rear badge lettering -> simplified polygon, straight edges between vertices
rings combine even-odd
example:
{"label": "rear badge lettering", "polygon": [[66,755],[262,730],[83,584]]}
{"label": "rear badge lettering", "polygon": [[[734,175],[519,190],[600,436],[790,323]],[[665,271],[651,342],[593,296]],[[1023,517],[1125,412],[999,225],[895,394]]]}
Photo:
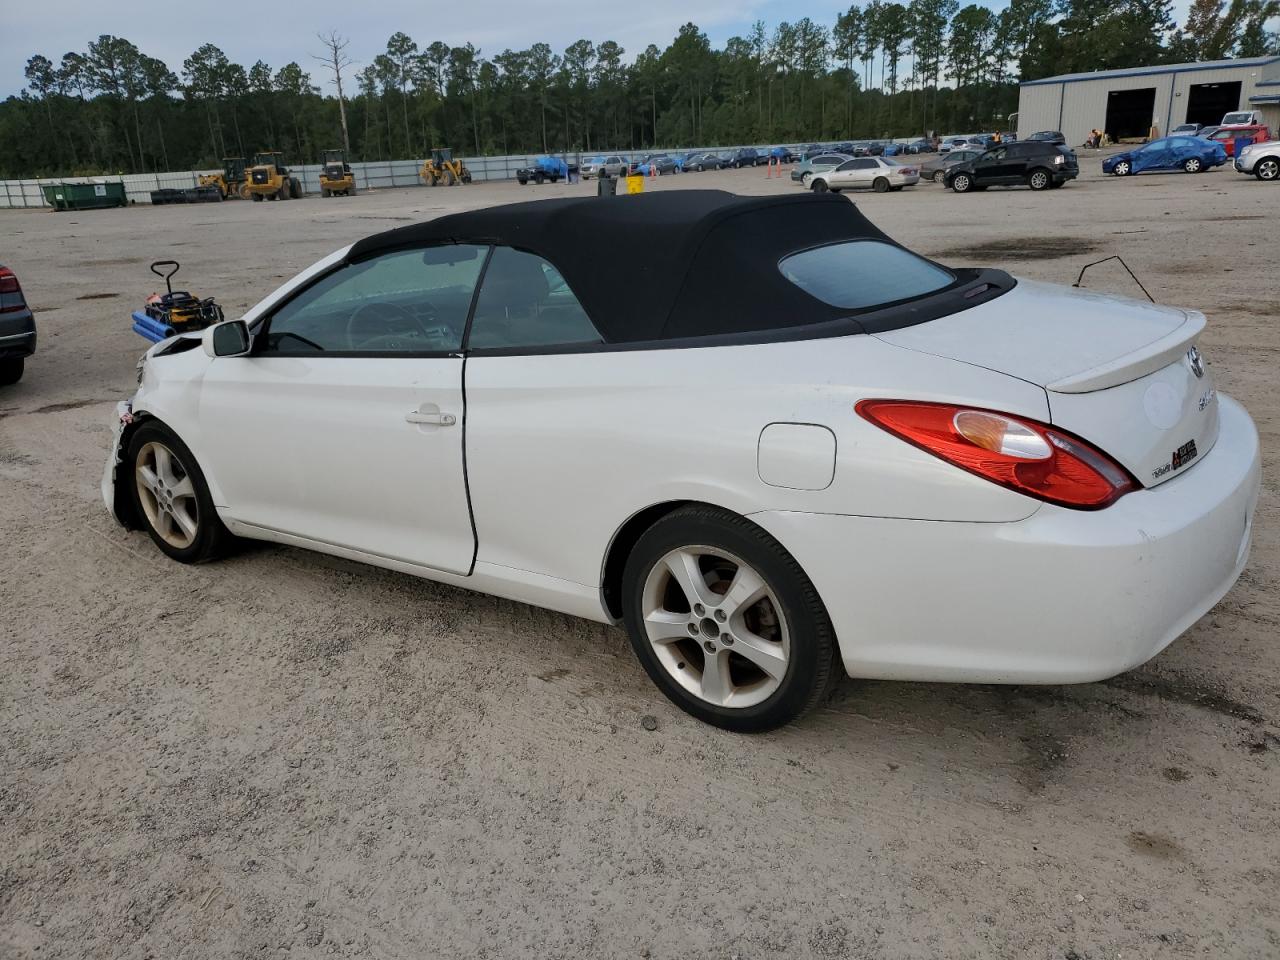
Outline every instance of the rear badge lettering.
{"label": "rear badge lettering", "polygon": [[1211,405],[1216,396],[1216,389],[1210,388],[1198,399],[1198,408],[1202,413],[1207,407]]}
{"label": "rear badge lettering", "polygon": [[1198,456],[1198,452],[1195,440],[1191,440],[1177,449],[1172,455],[1170,462],[1163,465],[1152,472],[1153,478],[1158,478],[1183,467]]}

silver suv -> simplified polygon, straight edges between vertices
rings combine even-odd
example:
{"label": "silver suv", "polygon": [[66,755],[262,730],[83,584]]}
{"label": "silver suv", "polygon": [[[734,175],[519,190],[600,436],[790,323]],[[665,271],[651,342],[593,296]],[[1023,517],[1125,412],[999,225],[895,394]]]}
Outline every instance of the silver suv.
{"label": "silver suv", "polygon": [[1238,153],[1233,161],[1236,172],[1251,173],[1260,181],[1275,181],[1280,178],[1280,139],[1266,142],[1250,144]]}
{"label": "silver suv", "polygon": [[596,157],[582,163],[580,171],[583,179],[599,176],[602,171],[609,177],[616,178],[628,165],[626,160],[617,155],[608,155],[601,157]]}

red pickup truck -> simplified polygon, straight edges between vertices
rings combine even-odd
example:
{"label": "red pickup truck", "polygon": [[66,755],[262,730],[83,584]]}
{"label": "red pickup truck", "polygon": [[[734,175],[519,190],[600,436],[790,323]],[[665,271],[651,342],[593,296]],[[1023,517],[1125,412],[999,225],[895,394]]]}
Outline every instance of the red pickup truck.
{"label": "red pickup truck", "polygon": [[1234,157],[1235,142],[1239,139],[1247,139],[1251,142],[1256,143],[1266,142],[1271,139],[1271,133],[1267,126],[1259,124],[1247,124],[1249,125],[1226,126],[1221,127],[1208,138],[1223,144],[1228,157]]}

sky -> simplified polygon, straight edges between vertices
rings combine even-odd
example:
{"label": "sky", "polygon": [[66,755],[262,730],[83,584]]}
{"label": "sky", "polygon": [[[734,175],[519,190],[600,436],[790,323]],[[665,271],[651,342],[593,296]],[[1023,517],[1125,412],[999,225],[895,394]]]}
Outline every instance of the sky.
{"label": "sky", "polygon": [[[260,58],[275,68],[297,60],[329,94],[321,66],[310,56],[322,51],[315,32],[335,29],[351,40],[347,52],[359,69],[385,48],[386,40],[399,29],[423,47],[438,39],[455,46],[471,41],[485,57],[547,41],[557,53],[578,39],[615,40],[624,47],[628,61],[651,43],[665,48],[682,25],[692,19],[719,49],[730,36],[746,34],[754,20],[763,19],[768,26],[806,16],[829,27],[850,3],[820,0],[702,0],[645,0],[635,3],[547,0],[472,0],[431,4],[418,0],[375,0],[369,3],[329,0],[254,5],[175,3],[170,0],[46,0],[37,4],[5,0],[0,20],[0,98],[20,92],[27,84],[23,72],[28,58],[39,52],[57,64],[65,52],[82,51],[101,34],[113,34],[131,40],[145,53],[165,61],[180,77],[183,60],[200,45],[210,41],[246,68]],[[1180,20],[1190,0],[1175,0],[1175,16]],[[1008,0],[978,0],[998,12]]]}

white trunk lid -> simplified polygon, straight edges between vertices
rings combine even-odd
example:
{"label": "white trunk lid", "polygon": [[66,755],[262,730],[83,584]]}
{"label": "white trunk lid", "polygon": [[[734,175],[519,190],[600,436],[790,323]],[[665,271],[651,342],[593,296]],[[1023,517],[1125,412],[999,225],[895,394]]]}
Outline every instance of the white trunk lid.
{"label": "white trunk lid", "polygon": [[1181,473],[1209,451],[1218,435],[1218,408],[1211,375],[1194,345],[1205,324],[1203,314],[1022,279],[1012,291],[972,309],[918,325],[877,335],[887,343],[984,367],[1037,384],[1047,391],[1053,423],[1089,441],[1129,469],[1143,486],[1153,486]]}

